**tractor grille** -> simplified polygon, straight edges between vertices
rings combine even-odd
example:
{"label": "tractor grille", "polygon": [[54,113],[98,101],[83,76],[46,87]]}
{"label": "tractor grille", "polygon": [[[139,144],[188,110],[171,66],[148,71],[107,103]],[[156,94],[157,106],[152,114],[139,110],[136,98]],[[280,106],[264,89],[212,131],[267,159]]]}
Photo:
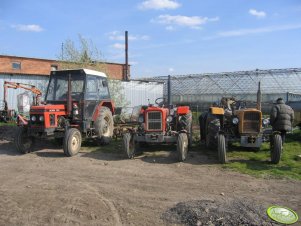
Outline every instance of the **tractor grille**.
{"label": "tractor grille", "polygon": [[259,133],[260,131],[260,112],[244,112],[243,131],[241,132],[246,133]]}
{"label": "tractor grille", "polygon": [[161,112],[157,111],[151,111],[153,112],[148,112],[147,115],[147,130],[162,130],[162,116]]}

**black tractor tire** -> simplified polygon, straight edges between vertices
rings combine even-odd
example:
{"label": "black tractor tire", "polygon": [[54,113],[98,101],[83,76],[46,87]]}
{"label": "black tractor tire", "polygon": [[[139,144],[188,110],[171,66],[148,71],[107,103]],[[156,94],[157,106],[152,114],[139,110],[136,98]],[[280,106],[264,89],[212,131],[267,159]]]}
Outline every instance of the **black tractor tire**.
{"label": "black tractor tire", "polygon": [[271,147],[271,163],[274,164],[278,164],[280,162],[282,151],[282,140],[280,135],[279,134],[275,134],[274,136],[273,134],[273,139],[272,143],[273,145]]}
{"label": "black tractor tire", "polygon": [[208,117],[206,124],[206,147],[212,149],[216,149],[217,147],[217,140],[218,134],[220,127],[220,120],[215,118],[212,118]]}
{"label": "black tractor tire", "polygon": [[206,141],[206,121],[209,113],[207,112],[202,113],[199,117],[199,122],[200,138],[201,142],[204,141]]}
{"label": "black tractor tire", "polygon": [[193,138],[192,134],[193,136],[192,129],[192,114],[190,110],[187,114],[181,116],[181,118],[179,122],[181,128],[179,129],[181,130],[185,130],[187,131],[188,141],[188,147],[190,148],[192,145]]}
{"label": "black tractor tire", "polygon": [[80,150],[82,141],[82,137],[81,133],[78,129],[74,128],[70,128],[65,132],[65,136],[63,142],[63,149],[66,156],[70,157],[76,155]]}
{"label": "black tractor tire", "polygon": [[135,155],[135,142],[133,138],[133,135],[130,133],[125,133],[123,136],[123,148],[126,155],[129,159],[133,159]]}
{"label": "black tractor tire", "polygon": [[177,142],[177,146],[178,160],[181,162],[185,161],[187,157],[188,148],[188,144],[189,142],[188,137],[186,133],[180,133],[178,136]]}
{"label": "black tractor tire", "polygon": [[14,142],[16,148],[20,153],[25,154],[29,153],[33,151],[33,148],[35,141],[34,137],[28,136],[27,133],[27,128],[22,126],[20,127],[18,127],[16,131]]}
{"label": "black tractor tire", "polygon": [[225,164],[227,160],[226,157],[226,143],[225,136],[223,134],[219,134],[218,137],[217,141],[218,145],[218,158],[220,163]]}
{"label": "black tractor tire", "polygon": [[100,144],[104,145],[109,144],[113,136],[114,128],[114,122],[113,118],[112,113],[108,107],[102,107],[99,113],[99,115],[94,124],[95,128],[95,132],[98,137],[99,141]]}

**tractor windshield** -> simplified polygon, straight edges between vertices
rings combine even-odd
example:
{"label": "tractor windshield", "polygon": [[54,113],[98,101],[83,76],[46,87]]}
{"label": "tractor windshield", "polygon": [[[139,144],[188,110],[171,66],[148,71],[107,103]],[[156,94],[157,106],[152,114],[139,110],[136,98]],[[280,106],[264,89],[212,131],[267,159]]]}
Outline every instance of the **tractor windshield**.
{"label": "tractor windshield", "polygon": [[[48,88],[46,97],[46,101],[66,101],[68,97],[68,74],[64,74],[64,75],[59,74],[57,75],[52,75]],[[71,74],[71,95],[73,100],[79,100],[83,98],[84,82],[84,75],[80,74]]]}

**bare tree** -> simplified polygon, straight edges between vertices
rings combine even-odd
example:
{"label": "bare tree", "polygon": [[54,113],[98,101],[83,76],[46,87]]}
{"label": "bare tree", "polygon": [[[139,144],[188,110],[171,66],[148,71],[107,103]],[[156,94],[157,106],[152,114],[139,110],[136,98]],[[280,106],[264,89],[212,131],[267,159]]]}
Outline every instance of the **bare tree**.
{"label": "bare tree", "polygon": [[82,35],[78,35],[78,39],[79,41],[77,46],[72,40],[68,39],[62,44],[62,48],[61,52],[58,57],[58,61],[60,62],[60,69],[71,69],[86,68],[95,70],[103,72],[108,76],[111,96],[117,107],[125,107],[129,104],[125,98],[123,94],[123,87],[120,80],[111,80],[107,69],[106,64],[100,51],[94,43],[90,40],[85,39]]}
{"label": "bare tree", "polygon": [[78,35],[78,39],[79,41],[77,46],[72,40],[68,39],[62,44],[62,49],[60,54],[58,58],[60,62],[60,69],[64,69],[87,68],[96,70],[101,71],[107,74],[106,64],[104,62],[101,52],[91,40],[85,39],[82,35]]}

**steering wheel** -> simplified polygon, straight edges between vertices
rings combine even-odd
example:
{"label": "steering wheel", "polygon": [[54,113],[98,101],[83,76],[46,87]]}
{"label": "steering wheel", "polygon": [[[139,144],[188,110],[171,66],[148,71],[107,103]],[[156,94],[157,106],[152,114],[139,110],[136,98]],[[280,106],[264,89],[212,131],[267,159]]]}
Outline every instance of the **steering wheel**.
{"label": "steering wheel", "polygon": [[165,98],[161,97],[160,97],[156,99],[155,102],[158,106],[163,105],[162,102],[162,101],[159,103],[159,99],[160,100],[163,100],[164,103]]}

